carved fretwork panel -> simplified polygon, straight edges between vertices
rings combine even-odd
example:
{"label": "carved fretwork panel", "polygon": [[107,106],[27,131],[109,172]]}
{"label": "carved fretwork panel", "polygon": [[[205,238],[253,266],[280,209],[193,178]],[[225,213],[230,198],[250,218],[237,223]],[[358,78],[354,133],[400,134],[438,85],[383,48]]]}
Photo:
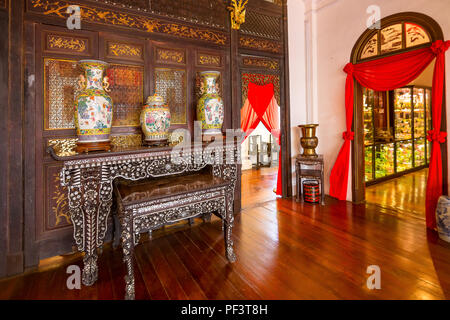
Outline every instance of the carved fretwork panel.
{"label": "carved fretwork panel", "polygon": [[254,50],[265,51],[273,53],[281,54],[283,51],[281,42],[277,41],[263,39],[250,36],[243,35],[239,37],[239,43],[240,47]]}
{"label": "carved fretwork panel", "polygon": [[44,231],[54,230],[55,229],[65,227],[71,224],[68,204],[67,189],[66,187],[61,186],[60,179],[60,175],[61,165],[44,165],[45,177],[45,192],[46,190],[45,199],[45,210],[46,214],[44,216]]}
{"label": "carved fretwork panel", "polygon": [[261,69],[276,70],[278,71],[280,69],[280,65],[278,60],[267,58],[252,56],[243,56],[242,59],[242,65],[246,67],[257,68]]}
{"label": "carved fretwork panel", "polygon": [[244,34],[262,37],[277,40],[281,40],[281,17],[271,16],[247,10],[246,15],[246,22],[241,25],[240,32]]}
{"label": "carved fretwork panel", "polygon": [[222,65],[222,58],[220,54],[216,54],[200,52],[197,52],[197,60],[196,62],[198,66],[206,66],[221,67]]}
{"label": "carved fretwork panel", "polygon": [[161,63],[185,64],[186,62],[186,56],[185,51],[180,49],[164,48],[156,47],[155,50],[155,56],[156,62]]}
{"label": "carved fretwork panel", "polygon": [[[209,28],[214,22],[207,22],[208,26],[194,26],[181,23],[177,23],[167,19],[152,17],[144,15],[136,10],[134,14],[122,9],[122,6],[117,6],[117,9],[105,8],[99,6],[97,1],[96,5],[86,4],[78,4],[81,10],[81,21],[117,27],[123,27],[146,32],[163,34],[191,40],[198,40],[219,45],[226,45],[229,41],[229,37],[226,31]],[[70,15],[67,11],[68,7],[74,4],[70,1],[62,0],[28,0],[27,10],[34,13],[55,18],[62,19],[66,21]],[[184,5],[176,4],[171,0],[161,2],[167,2],[164,6],[167,10],[187,8],[186,14],[192,14],[194,19],[198,16],[204,16],[194,12],[201,10],[205,10],[204,15],[208,20],[215,21],[213,17],[220,11],[220,7],[216,7],[210,5],[208,10],[200,5],[197,0],[190,0]],[[188,19],[181,19],[184,21]]]}
{"label": "carved fretwork panel", "polygon": [[77,36],[68,35],[50,32],[45,32],[44,34],[45,40],[44,38],[45,47],[44,52],[49,53],[58,53],[74,55],[83,55],[88,56],[92,54],[92,47],[91,38],[87,37]]}
{"label": "carved fretwork panel", "polygon": [[171,113],[171,124],[187,124],[187,94],[186,71],[182,69],[164,68],[155,68],[154,76],[155,80],[155,92],[164,98],[170,109]]}
{"label": "carved fretwork panel", "polygon": [[77,62],[74,60],[50,59],[44,59],[44,119],[45,129],[49,130],[64,129],[70,129],[75,128],[74,123],[74,100],[79,91],[77,83],[79,75],[83,72],[77,66]]}
{"label": "carved fretwork panel", "polygon": [[139,66],[112,64],[110,65],[106,72],[109,79],[111,92],[109,94],[113,100],[114,107],[113,126],[139,126],[140,122],[139,120],[140,114],[143,104],[143,76],[144,72],[143,67]]}
{"label": "carved fretwork panel", "polygon": [[155,13],[195,23],[221,28],[226,28],[229,15],[225,5],[227,1],[221,0],[150,0],[151,8]]}
{"label": "carved fretwork panel", "polygon": [[109,58],[144,61],[144,50],[143,45],[126,43],[115,41],[111,41],[107,40],[106,43],[106,53]]}
{"label": "carved fretwork panel", "polygon": [[245,72],[241,74],[242,96],[242,104],[247,99],[248,91],[248,86],[250,82],[254,83],[258,85],[263,85],[271,83],[274,85],[274,95],[279,105],[280,103],[280,79],[279,75],[274,74],[252,73]]}

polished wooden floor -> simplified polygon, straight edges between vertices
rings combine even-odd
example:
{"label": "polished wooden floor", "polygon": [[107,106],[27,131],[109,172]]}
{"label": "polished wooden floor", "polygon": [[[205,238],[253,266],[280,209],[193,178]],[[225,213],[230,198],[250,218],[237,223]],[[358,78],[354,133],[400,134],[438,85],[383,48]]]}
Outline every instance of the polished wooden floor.
{"label": "polished wooden floor", "polygon": [[[233,237],[238,261],[234,264],[228,264],[224,256],[224,247],[220,221],[214,220],[210,223],[197,222],[192,228],[184,225],[155,232],[154,240],[139,244],[136,249],[136,299],[450,299],[450,244],[439,240],[434,232],[427,232],[423,221],[416,219],[401,219],[392,215],[391,209],[369,204],[358,205],[326,198],[326,206],[298,203],[292,200],[276,199],[271,192],[277,175],[261,171],[243,173],[243,210],[236,218]],[[95,285],[77,290],[67,290],[66,285],[66,267],[71,264],[81,265],[81,255],[54,258],[43,262],[38,270],[27,274],[0,281],[0,299],[122,299],[124,294],[123,269],[120,249],[114,250],[108,245],[99,259],[99,280]],[[366,285],[367,277],[366,270],[369,265],[378,265],[381,270],[381,290],[369,290]],[[258,188],[263,192],[267,196],[261,196]]]}
{"label": "polished wooden floor", "polygon": [[411,217],[425,220],[425,206],[426,188],[428,173],[428,168],[426,168],[421,170],[401,176],[401,177],[373,185],[366,188],[366,202],[379,205],[385,208],[395,209],[390,212],[401,217]]}

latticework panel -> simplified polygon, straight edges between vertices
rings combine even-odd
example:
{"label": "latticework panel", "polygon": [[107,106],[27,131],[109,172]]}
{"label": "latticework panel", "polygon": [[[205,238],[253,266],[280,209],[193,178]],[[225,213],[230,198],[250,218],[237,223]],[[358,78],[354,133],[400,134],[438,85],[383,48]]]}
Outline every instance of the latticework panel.
{"label": "latticework panel", "polygon": [[274,95],[279,105],[280,103],[280,79],[279,75],[273,74],[251,73],[242,73],[241,79],[242,91],[242,103],[244,103],[247,98],[248,94],[248,87],[250,82],[259,85],[263,85],[271,83],[274,85]]}
{"label": "latticework panel", "polygon": [[187,124],[187,117],[186,113],[187,109],[187,102],[186,73],[184,69],[161,68],[155,68],[155,90],[158,95],[162,96],[170,108],[171,116],[171,124]]}
{"label": "latticework panel", "polygon": [[281,40],[281,18],[279,17],[266,15],[254,12],[255,11],[247,11],[246,15],[246,19],[245,23],[241,25],[241,33],[256,36],[277,40]]}
{"label": "latticework panel", "polygon": [[64,129],[70,129],[74,128],[74,100],[79,91],[77,83],[79,75],[83,72],[77,66],[77,62],[72,60],[50,59],[44,59],[44,115],[45,129],[49,130]]}
{"label": "latticework panel", "polygon": [[159,14],[168,16],[191,22],[215,27],[224,28],[226,27],[229,14],[226,8],[226,2],[223,0],[150,0],[151,10]]}
{"label": "latticework panel", "polygon": [[106,73],[109,79],[111,92],[108,93],[112,97],[114,106],[113,126],[139,126],[140,122],[139,120],[140,114],[143,104],[143,67],[136,66],[111,64]]}

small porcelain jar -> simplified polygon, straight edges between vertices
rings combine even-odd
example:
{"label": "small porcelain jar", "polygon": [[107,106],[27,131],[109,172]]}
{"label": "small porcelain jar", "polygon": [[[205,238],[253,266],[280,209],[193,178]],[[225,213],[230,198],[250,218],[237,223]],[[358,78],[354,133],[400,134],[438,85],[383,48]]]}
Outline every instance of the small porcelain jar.
{"label": "small porcelain jar", "polygon": [[165,103],[164,99],[156,94],[152,96],[149,96],[146,103],[143,107],[140,118],[141,127],[143,132],[145,136],[144,143],[147,145],[162,145],[167,144],[168,138],[168,133],[170,125],[171,120],[171,116],[169,108]]}
{"label": "small porcelain jar", "polygon": [[437,204],[436,213],[436,223],[439,236],[441,239],[447,242],[450,242],[450,197],[446,196],[440,196]]}

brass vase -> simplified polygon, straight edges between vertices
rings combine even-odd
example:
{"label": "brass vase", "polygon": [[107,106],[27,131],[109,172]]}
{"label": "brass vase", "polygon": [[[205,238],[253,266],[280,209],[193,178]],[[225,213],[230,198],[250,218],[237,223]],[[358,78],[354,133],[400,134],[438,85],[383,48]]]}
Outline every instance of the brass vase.
{"label": "brass vase", "polygon": [[315,149],[318,145],[318,138],[315,136],[316,132],[316,128],[319,124],[307,124],[305,125],[301,125],[297,126],[300,127],[302,132],[302,136],[300,140],[301,145],[303,149],[303,153],[302,156],[305,157],[309,157],[313,158],[318,156],[316,153]]}

